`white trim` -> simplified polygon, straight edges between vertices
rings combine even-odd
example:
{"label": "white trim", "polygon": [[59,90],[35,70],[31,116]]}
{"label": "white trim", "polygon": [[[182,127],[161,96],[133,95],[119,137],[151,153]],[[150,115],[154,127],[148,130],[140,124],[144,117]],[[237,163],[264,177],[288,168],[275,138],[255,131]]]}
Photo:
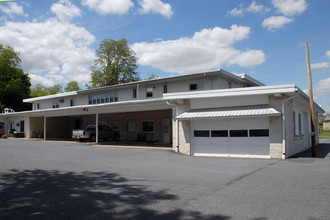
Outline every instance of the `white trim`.
{"label": "white trim", "polygon": [[271,158],[270,155],[255,155],[239,154],[216,154],[196,153],[197,154],[193,154],[193,156],[202,157],[217,157],[234,158],[250,158],[265,159],[269,159]]}
{"label": "white trim", "polygon": [[295,84],[287,84],[287,85],[265,86],[248,87],[240,88],[225,89],[207,90],[203,90],[190,92],[168,93],[163,95],[163,99],[167,100],[184,99],[196,99],[201,98],[224,97],[238,96],[259,95],[267,94],[284,93],[295,93],[298,89]]}
{"label": "white trim", "polygon": [[43,96],[34,98],[24,99],[23,100],[24,103],[31,103],[37,101],[51,99],[55,98],[66,97],[76,95],[78,94],[77,91],[73,91],[73,92],[60,93],[52,95]]}

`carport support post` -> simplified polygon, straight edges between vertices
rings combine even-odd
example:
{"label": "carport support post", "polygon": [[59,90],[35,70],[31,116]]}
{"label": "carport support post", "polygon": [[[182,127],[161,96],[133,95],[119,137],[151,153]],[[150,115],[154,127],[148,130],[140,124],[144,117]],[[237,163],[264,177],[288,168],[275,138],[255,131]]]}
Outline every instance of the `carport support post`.
{"label": "carport support post", "polygon": [[98,126],[99,116],[97,112],[96,114],[96,121],[95,125],[96,131],[96,143],[98,143],[99,131]]}
{"label": "carport support post", "polygon": [[46,137],[47,133],[46,134],[47,130],[46,128],[47,124],[47,118],[48,117],[44,116],[44,141],[46,141]]}

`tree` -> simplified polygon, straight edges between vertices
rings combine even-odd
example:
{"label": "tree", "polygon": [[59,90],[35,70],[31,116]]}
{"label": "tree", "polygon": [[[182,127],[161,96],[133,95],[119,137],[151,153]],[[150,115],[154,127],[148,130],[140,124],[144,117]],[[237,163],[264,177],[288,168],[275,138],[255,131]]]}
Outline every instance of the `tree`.
{"label": "tree", "polygon": [[30,96],[33,97],[37,97],[49,95],[48,87],[47,89],[46,87],[41,85],[42,84],[38,84],[32,88],[31,91]]}
{"label": "tree", "polygon": [[156,73],[150,73],[152,74],[148,74],[148,78],[146,78],[146,80],[150,80],[160,78]]}
{"label": "tree", "polygon": [[55,85],[48,88],[47,91],[48,89],[48,94],[51,95],[63,92],[62,90],[62,86],[58,84],[55,84]]}
{"label": "tree", "polygon": [[96,50],[97,59],[94,62],[94,66],[90,69],[92,70],[91,77],[91,87],[99,87],[112,85],[126,83],[140,80],[137,71],[137,59],[133,50],[130,49],[125,38],[123,38],[117,41],[106,39],[101,42],[98,50]]}
{"label": "tree", "polygon": [[0,44],[0,108],[1,112],[4,108],[11,108],[17,111],[28,110],[31,106],[22,102],[22,100],[29,97],[31,84],[28,74],[23,72],[21,68],[21,60],[18,53],[11,46],[5,45]]}
{"label": "tree", "polygon": [[77,81],[70,81],[67,85],[66,89],[65,87],[65,92],[76,91],[80,90],[80,88]]}

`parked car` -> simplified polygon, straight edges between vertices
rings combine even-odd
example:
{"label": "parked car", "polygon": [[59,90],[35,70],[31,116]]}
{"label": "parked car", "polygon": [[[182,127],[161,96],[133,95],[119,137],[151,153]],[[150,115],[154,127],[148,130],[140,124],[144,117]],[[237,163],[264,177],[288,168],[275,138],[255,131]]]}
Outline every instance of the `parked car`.
{"label": "parked car", "polygon": [[[87,124],[86,129],[78,129],[72,130],[72,137],[73,139],[82,141],[87,140],[94,142],[96,141],[96,127],[93,123],[92,125],[88,125]],[[119,140],[120,136],[120,135],[119,131],[116,131],[106,125],[98,125],[98,135],[99,139],[105,140],[110,139],[115,140]]]}

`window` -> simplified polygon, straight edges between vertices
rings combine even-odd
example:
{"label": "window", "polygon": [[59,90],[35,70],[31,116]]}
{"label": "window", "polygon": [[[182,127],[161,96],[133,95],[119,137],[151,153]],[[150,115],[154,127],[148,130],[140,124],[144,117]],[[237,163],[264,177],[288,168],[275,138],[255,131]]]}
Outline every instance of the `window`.
{"label": "window", "polygon": [[102,94],[101,97],[101,103],[105,103],[105,94]]}
{"label": "window", "polygon": [[211,133],[211,137],[228,137],[228,130],[212,130]]}
{"label": "window", "polygon": [[210,133],[209,130],[194,130],[194,137],[210,137]]}
{"label": "window", "polygon": [[20,132],[24,132],[24,120],[23,120],[21,121],[20,122]]}
{"label": "window", "polygon": [[114,95],[114,101],[117,102],[118,102],[118,92],[115,92]]}
{"label": "window", "polygon": [[108,103],[110,102],[110,94],[108,92],[106,95],[105,102]]}
{"label": "window", "polygon": [[97,102],[98,104],[101,103],[101,95],[98,95],[97,98]]}
{"label": "window", "polygon": [[136,125],[135,121],[128,121],[127,124],[127,131],[130,132],[136,132]]}
{"label": "window", "polygon": [[294,110],[293,113],[293,134],[296,135],[296,115]]}
{"label": "window", "polygon": [[153,132],[154,131],[153,128],[153,121],[143,121],[143,132]]}
{"label": "window", "polygon": [[249,136],[252,137],[269,137],[269,129],[251,129],[253,130],[249,130]]}
{"label": "window", "polygon": [[70,99],[70,106],[74,106],[74,100],[72,99]]}
{"label": "window", "polygon": [[167,85],[164,85],[163,88],[163,93],[167,93]]}
{"label": "window", "polygon": [[230,130],[230,137],[247,137],[248,135],[248,131],[246,130]]}
{"label": "window", "polygon": [[132,99],[133,98],[137,98],[137,89],[133,89]]}
{"label": "window", "polygon": [[118,121],[114,121],[111,123],[112,125],[113,130],[117,130],[118,132],[119,128],[119,122]]}
{"label": "window", "polygon": [[93,96],[93,104],[96,104],[96,96]]}
{"label": "window", "polygon": [[190,91],[202,89],[202,84],[198,83],[200,84],[190,84]]}
{"label": "window", "polygon": [[89,96],[89,99],[88,104],[93,104],[93,97],[91,96]]}
{"label": "window", "polygon": [[228,82],[228,88],[232,88],[232,83],[230,82]]}
{"label": "window", "polygon": [[55,108],[59,108],[59,104],[58,101],[54,101],[52,107]]}
{"label": "window", "polygon": [[148,87],[146,90],[146,97],[153,97],[153,87]]}
{"label": "window", "polygon": [[301,113],[299,113],[298,116],[298,127],[299,135],[302,135],[302,122]]}

